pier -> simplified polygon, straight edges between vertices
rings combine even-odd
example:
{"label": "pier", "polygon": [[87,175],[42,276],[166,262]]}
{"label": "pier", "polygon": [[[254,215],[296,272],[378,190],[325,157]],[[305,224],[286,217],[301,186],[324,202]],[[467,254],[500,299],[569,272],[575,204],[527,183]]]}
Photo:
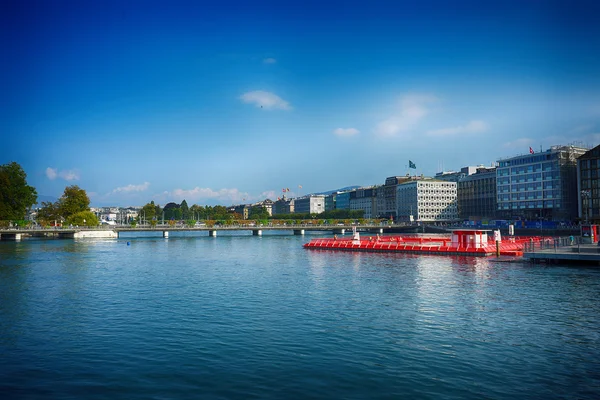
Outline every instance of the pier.
{"label": "pier", "polygon": [[534,263],[545,263],[549,264],[554,263],[576,263],[600,265],[600,246],[593,244],[584,244],[578,243],[563,245],[560,241],[556,242],[552,242],[546,241],[542,246],[536,247],[526,247],[522,257]]}

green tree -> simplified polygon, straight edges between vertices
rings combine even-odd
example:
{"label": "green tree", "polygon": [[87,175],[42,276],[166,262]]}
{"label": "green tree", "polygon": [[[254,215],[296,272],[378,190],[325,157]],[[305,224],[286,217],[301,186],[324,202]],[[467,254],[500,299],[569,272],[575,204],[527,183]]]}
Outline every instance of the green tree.
{"label": "green tree", "polygon": [[26,213],[37,201],[37,193],[34,187],[28,185],[26,179],[27,175],[19,164],[15,162],[11,162],[0,166],[0,220],[20,220],[24,219]]}
{"label": "green tree", "polygon": [[181,217],[180,205],[173,202],[171,202],[166,204],[163,210],[164,212],[164,216],[165,220],[167,220],[180,219]]}
{"label": "green tree", "polygon": [[184,220],[190,219],[190,211],[187,203],[185,199],[184,199],[180,205],[181,215],[181,219],[186,219]]}
{"label": "green tree", "polygon": [[58,207],[58,202],[52,203],[54,202],[42,202],[42,207],[38,211],[37,216],[37,220],[43,225],[52,225],[56,222],[57,224],[61,222],[61,216],[60,211]]}
{"label": "green tree", "polygon": [[227,208],[227,207],[219,205],[212,207],[211,212],[211,219],[220,220],[225,220],[230,219],[229,212]]}
{"label": "green tree", "polygon": [[60,214],[66,219],[74,215],[83,211],[89,211],[90,200],[85,190],[80,188],[76,184],[65,188],[63,195],[58,201],[58,209],[60,210]]}
{"label": "green tree", "polygon": [[70,225],[84,226],[93,227],[98,226],[99,222],[95,214],[90,211],[81,211],[72,215],[67,219],[66,223]]}
{"label": "green tree", "polygon": [[143,222],[146,223],[149,221],[153,220],[154,217],[156,217],[157,206],[154,203],[154,201],[152,201],[143,206],[138,215],[138,219]]}
{"label": "green tree", "polygon": [[253,207],[249,210],[249,214],[248,218],[251,219],[257,219],[264,220],[269,218],[269,214],[266,208],[267,207],[258,206],[254,207]]}

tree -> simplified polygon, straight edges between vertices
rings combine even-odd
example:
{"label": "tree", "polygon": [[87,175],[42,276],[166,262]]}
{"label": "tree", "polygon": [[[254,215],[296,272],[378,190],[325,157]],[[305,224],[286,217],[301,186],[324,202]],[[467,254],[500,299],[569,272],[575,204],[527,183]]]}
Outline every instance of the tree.
{"label": "tree", "polygon": [[166,204],[163,210],[164,212],[164,216],[165,220],[178,219],[180,219],[181,216],[180,205],[177,204],[173,202],[171,202]]}
{"label": "tree", "polygon": [[190,214],[188,205],[185,199],[184,199],[181,204],[180,206],[181,214],[181,218],[184,219],[188,219],[190,218]]}
{"label": "tree", "polygon": [[76,184],[65,188],[63,195],[58,201],[58,208],[62,216],[66,219],[74,215],[83,211],[89,211],[90,200],[85,190],[80,188]]}
{"label": "tree", "polygon": [[250,208],[248,218],[251,219],[264,220],[269,218],[270,217],[266,207],[258,206]]}
{"label": "tree", "polygon": [[66,223],[70,225],[84,226],[93,227],[98,225],[99,223],[98,219],[95,214],[90,211],[82,211],[72,215],[67,219]]}
{"label": "tree", "polygon": [[20,220],[24,219],[26,213],[37,201],[37,193],[34,187],[28,185],[26,179],[27,175],[19,164],[14,162],[0,166],[0,220]]}
{"label": "tree", "polygon": [[156,217],[157,206],[154,203],[154,201],[152,201],[143,206],[138,215],[138,218],[142,220],[145,222],[153,220],[154,217]]}
{"label": "tree", "polygon": [[50,202],[42,202],[42,207],[38,211],[37,215],[37,219],[41,224],[46,225],[53,225],[55,222],[58,223],[61,221],[61,216],[60,211],[58,208],[58,202],[54,203]]}

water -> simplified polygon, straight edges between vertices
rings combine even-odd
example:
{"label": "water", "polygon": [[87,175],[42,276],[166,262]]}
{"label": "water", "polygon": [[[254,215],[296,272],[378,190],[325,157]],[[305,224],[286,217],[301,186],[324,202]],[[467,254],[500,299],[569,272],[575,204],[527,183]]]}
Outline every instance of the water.
{"label": "water", "polygon": [[171,238],[149,237],[112,240],[30,240],[0,243],[0,394],[1,398],[110,399],[162,398],[243,399],[319,398],[380,399],[415,398],[431,399],[596,398],[600,397],[600,268],[498,263],[491,259],[304,250],[301,245],[310,238],[290,235],[221,235],[215,238],[171,234]]}

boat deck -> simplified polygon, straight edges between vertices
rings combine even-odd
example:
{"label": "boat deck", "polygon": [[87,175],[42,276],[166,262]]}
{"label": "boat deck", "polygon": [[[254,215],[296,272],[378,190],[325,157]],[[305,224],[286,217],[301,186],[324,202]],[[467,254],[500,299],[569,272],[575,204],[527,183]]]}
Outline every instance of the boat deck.
{"label": "boat deck", "polygon": [[[451,255],[486,256],[496,255],[496,243],[489,244],[460,246],[452,243],[450,236],[423,237],[419,236],[389,236],[375,237],[371,236],[357,240],[352,238],[324,238],[314,239],[303,246],[308,249],[344,250],[355,251],[372,251],[412,253],[423,254]],[[522,256],[525,244],[538,243],[545,238],[534,236],[536,237],[512,237],[499,242],[499,254],[503,256]]]}

